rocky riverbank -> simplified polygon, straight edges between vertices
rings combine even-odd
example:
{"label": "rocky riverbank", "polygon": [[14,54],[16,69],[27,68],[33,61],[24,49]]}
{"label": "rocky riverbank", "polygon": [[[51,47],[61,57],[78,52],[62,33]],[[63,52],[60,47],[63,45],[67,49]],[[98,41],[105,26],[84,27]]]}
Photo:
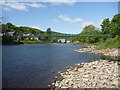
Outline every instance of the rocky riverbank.
{"label": "rocky riverbank", "polygon": [[68,67],[67,66],[67,71],[65,72],[59,72],[59,75],[63,78],[62,80],[58,80],[54,83],[51,84],[57,88],[55,89],[62,88],[120,88],[119,82],[120,80],[120,76],[118,70],[120,64],[119,61],[113,61],[105,60],[101,60],[99,61],[88,62],[86,63],[76,64],[75,66],[71,67],[72,66]]}
{"label": "rocky riverbank", "polygon": [[119,60],[120,59],[120,55],[119,54],[120,48],[113,48],[111,49],[107,48],[109,49],[98,50],[96,46],[90,46],[92,45],[88,46],[87,48],[82,48],[74,51],[81,53],[85,52],[89,53],[102,54],[106,56],[112,57],[117,60]]}

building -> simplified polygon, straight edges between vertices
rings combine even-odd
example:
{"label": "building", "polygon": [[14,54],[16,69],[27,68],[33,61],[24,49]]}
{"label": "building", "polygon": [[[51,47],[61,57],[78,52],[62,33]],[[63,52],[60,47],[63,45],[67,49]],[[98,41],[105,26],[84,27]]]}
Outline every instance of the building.
{"label": "building", "polygon": [[68,41],[67,39],[66,43],[70,43],[69,39]]}
{"label": "building", "polygon": [[58,43],[66,43],[66,39],[58,39]]}
{"label": "building", "polygon": [[39,39],[39,37],[33,37],[35,38],[33,39],[38,41]]}
{"label": "building", "polygon": [[15,32],[9,32],[7,33],[11,36],[13,36]]}
{"label": "building", "polygon": [[80,41],[75,41],[75,43],[80,43]]}
{"label": "building", "polygon": [[23,36],[30,36],[30,34],[28,33],[24,33]]}

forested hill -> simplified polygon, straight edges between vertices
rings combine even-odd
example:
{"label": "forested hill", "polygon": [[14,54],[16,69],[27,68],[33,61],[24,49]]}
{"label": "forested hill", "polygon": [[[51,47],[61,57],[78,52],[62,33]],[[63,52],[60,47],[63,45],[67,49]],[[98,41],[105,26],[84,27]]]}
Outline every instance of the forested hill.
{"label": "forested hill", "polygon": [[46,31],[46,32],[38,29],[29,27],[21,26],[20,27],[16,26],[11,23],[5,23],[7,24],[2,24],[2,33],[13,32],[19,33],[17,34],[20,35],[24,35],[22,34],[27,33],[35,35],[48,33],[53,34],[60,34],[62,33],[56,32],[51,30],[51,28],[48,28]]}

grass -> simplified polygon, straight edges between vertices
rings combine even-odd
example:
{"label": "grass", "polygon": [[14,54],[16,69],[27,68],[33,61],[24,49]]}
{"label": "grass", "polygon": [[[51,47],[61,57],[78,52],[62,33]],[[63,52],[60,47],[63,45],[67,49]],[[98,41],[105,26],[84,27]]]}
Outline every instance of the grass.
{"label": "grass", "polygon": [[107,40],[103,42],[99,42],[96,44],[98,47],[98,49],[102,49],[113,48],[120,48],[120,43],[117,39],[116,41],[116,38],[108,38]]}
{"label": "grass", "polygon": [[23,42],[25,44],[33,44],[37,43],[37,41],[33,41],[27,40],[23,40],[19,42]]}
{"label": "grass", "polygon": [[96,45],[97,47],[97,49],[101,50],[101,49],[114,48],[120,48],[120,35],[117,35],[113,38],[108,38],[108,39],[104,41],[105,40],[100,40],[99,42],[95,43],[76,43],[73,45],[82,45],[86,46],[87,44],[87,46],[92,45]]}
{"label": "grass", "polygon": [[22,42],[24,44],[48,44],[53,42],[43,41],[36,41],[26,40],[22,40],[19,42]]}

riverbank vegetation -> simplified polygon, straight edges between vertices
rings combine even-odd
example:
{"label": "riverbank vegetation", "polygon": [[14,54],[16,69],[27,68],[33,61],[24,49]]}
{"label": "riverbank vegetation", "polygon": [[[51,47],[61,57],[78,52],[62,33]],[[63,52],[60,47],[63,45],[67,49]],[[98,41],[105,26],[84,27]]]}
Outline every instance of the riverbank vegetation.
{"label": "riverbank vegetation", "polygon": [[[49,28],[45,31],[40,30],[35,28],[25,27],[19,26],[21,27],[16,26],[11,23],[5,23],[7,24],[2,24],[2,35],[3,33],[2,40],[2,44],[36,44],[40,43],[38,44],[49,43],[56,43],[58,38],[56,37],[37,37],[42,34],[42,35],[53,34],[62,34],[51,30],[51,28]],[[18,36],[20,37],[17,37]]]}
{"label": "riverbank vegetation", "polygon": [[[38,43],[36,44],[45,43],[56,43],[58,39],[63,38],[69,40],[73,43],[78,44],[93,44],[98,46],[100,48],[98,49],[115,48],[120,48],[120,38],[119,34],[120,30],[120,14],[116,14],[110,21],[109,18],[104,19],[101,25],[101,29],[97,29],[95,26],[91,25],[85,26],[81,32],[81,33],[78,34],[83,35],[100,35],[100,34],[104,35],[108,34],[109,36],[109,34],[113,36],[114,37],[37,37],[38,36],[41,34],[45,35],[50,34],[65,34],[63,33],[56,32],[52,30],[50,29],[52,28],[47,28],[47,30],[45,31],[40,30],[35,28],[19,26],[19,27],[14,25],[11,23],[2,24],[2,35],[3,33],[2,39],[2,43],[5,44],[14,44],[18,42],[20,42],[24,44],[34,44]],[[25,36],[23,37],[12,37],[14,36]],[[32,36],[37,36],[35,37]],[[28,36],[30,37],[27,37]]]}
{"label": "riverbank vegetation", "polygon": [[93,44],[98,46],[99,48],[99,49],[114,48],[120,48],[120,14],[118,14],[114,16],[110,22],[109,18],[104,19],[101,25],[101,29],[100,30],[93,26],[94,25],[89,25],[84,27],[82,32],[79,34],[90,34],[88,35],[93,34],[99,35],[97,34],[101,34],[105,35],[103,34],[108,34],[109,36],[109,34],[113,36],[114,37],[73,37],[72,40],[73,42],[78,41],[82,42],[80,43],[74,43],[78,45],[82,43],[83,45],[83,43],[86,44]]}

